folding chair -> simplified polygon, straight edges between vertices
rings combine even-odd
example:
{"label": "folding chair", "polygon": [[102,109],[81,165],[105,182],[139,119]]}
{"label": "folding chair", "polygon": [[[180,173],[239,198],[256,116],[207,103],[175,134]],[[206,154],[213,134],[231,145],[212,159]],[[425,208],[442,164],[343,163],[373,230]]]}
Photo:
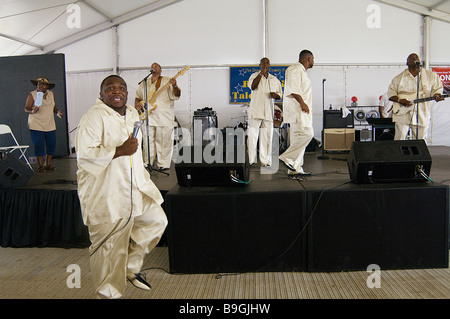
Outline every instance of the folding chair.
{"label": "folding chair", "polygon": [[17,141],[9,126],[5,124],[0,124],[0,135],[6,134],[10,134],[14,141],[16,145],[4,146],[0,146],[0,153],[4,153],[7,154],[11,153],[16,150],[20,150],[21,154],[19,158],[24,158],[24,159],[30,168],[31,169],[32,169],[31,165],[28,160],[25,154],[26,151],[29,147],[29,145],[20,145]]}

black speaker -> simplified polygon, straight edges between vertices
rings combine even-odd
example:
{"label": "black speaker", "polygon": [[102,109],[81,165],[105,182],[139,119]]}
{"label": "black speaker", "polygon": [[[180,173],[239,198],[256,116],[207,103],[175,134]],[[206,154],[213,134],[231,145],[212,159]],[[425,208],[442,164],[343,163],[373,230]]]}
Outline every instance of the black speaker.
{"label": "black speaker", "polygon": [[409,182],[422,182],[427,181],[430,173],[432,161],[431,156],[424,140],[406,140],[402,141],[394,140],[382,140],[370,142],[353,142],[347,161],[350,178],[356,184],[368,183]]}
{"label": "black speaker", "polygon": [[381,140],[394,140],[395,132],[395,127],[391,128],[387,128],[375,127],[376,126],[373,127],[374,133],[374,137],[376,141]]}
{"label": "black speaker", "polygon": [[340,110],[325,110],[324,113],[324,128],[354,128],[354,110],[350,110],[350,114],[343,118],[342,115],[342,111]]}
{"label": "black speaker", "polygon": [[5,188],[20,187],[25,185],[32,176],[34,172],[27,164],[16,157],[12,155],[6,155],[0,162],[0,187]]}
{"label": "black speaker", "polygon": [[212,146],[186,146],[182,147],[178,155],[177,162],[175,168],[179,185],[188,187],[197,186],[245,186],[249,180],[249,163],[245,145],[228,145],[221,144]]}

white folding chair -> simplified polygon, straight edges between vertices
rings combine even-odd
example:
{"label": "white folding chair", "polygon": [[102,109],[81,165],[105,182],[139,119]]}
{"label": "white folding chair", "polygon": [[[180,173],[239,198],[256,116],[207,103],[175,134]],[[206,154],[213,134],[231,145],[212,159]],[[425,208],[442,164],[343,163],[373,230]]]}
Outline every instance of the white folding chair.
{"label": "white folding chair", "polygon": [[16,145],[2,146],[0,146],[0,152],[3,153],[7,154],[11,153],[16,150],[20,150],[21,154],[18,159],[23,158],[25,158],[24,159],[30,168],[31,169],[32,169],[31,165],[28,160],[25,154],[26,151],[29,147],[29,145],[20,145],[17,141],[11,129],[8,125],[4,124],[0,124],[0,135],[6,134],[10,134]]}

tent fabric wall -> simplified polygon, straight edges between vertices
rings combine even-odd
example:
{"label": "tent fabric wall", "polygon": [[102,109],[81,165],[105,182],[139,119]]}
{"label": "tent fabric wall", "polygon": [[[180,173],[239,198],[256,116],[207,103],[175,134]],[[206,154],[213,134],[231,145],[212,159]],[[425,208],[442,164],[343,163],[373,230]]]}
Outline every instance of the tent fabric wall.
{"label": "tent fabric wall", "polygon": [[450,33],[450,24],[435,20],[433,20],[431,27],[430,52],[430,60],[432,64],[443,64],[449,66],[450,64],[450,41],[447,40],[448,36]]}
{"label": "tent fabric wall", "polygon": [[[351,104],[351,96],[357,96],[360,104],[378,105],[378,97],[385,92],[392,78],[404,69],[407,56],[414,51],[421,56],[423,49],[423,23],[420,15],[374,1],[364,0],[325,0],[313,2],[290,0],[268,1],[267,14],[267,54],[273,65],[289,65],[297,61],[299,51],[305,48],[314,51],[316,66],[309,71],[313,86],[313,100],[315,137],[319,139],[322,123],[322,80],[327,79],[325,83],[325,105],[337,108]],[[229,65],[257,65],[265,52],[264,41],[263,0],[230,0],[226,2],[215,0],[185,0],[118,26],[118,72],[128,83],[129,103],[133,103],[137,84],[147,73],[152,62],[159,62],[163,67],[163,75],[173,75],[186,64],[192,68],[178,81],[182,89],[182,97],[175,104],[177,118],[182,126],[190,127],[194,110],[208,106],[217,111],[220,127],[234,126],[245,115],[243,107],[229,103]],[[93,104],[98,95],[100,82],[106,75],[114,73],[114,31],[107,30],[56,51],[66,55],[68,109],[70,141],[81,116]],[[444,41],[450,32],[450,24],[433,19],[431,28],[430,55],[429,65],[450,66],[448,41]],[[432,128],[428,142],[435,145],[450,145],[450,140],[446,123],[450,118],[447,110],[450,103],[448,99],[433,106]],[[368,9],[370,5],[377,5],[380,10],[380,28],[368,28],[367,21],[371,14]]]}
{"label": "tent fabric wall", "polygon": [[364,0],[312,1],[305,5],[305,1],[280,0],[282,1],[271,1],[269,7],[269,32],[270,46],[269,53],[273,61],[280,62],[290,61],[295,58],[295,49],[308,48],[316,53],[316,62],[321,63],[334,64],[338,63],[351,64],[365,64],[369,63],[384,64],[403,62],[406,58],[407,52],[419,52],[421,44],[421,17],[416,14],[384,5],[378,5],[380,9],[379,17],[380,23],[379,28],[369,28],[367,21],[372,13],[367,11],[370,5],[374,5],[373,1]]}
{"label": "tent fabric wall", "polygon": [[122,68],[148,66],[156,59],[162,65],[183,65],[187,64],[198,65],[239,64],[254,63],[261,58],[263,33],[261,20],[262,10],[260,0],[229,0],[225,1],[195,0],[184,1],[119,26],[119,62]]}

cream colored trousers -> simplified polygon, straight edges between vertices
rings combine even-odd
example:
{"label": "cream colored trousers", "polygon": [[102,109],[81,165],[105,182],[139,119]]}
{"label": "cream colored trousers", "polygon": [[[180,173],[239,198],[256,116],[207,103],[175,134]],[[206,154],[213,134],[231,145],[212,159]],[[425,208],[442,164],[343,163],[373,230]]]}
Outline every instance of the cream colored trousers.
{"label": "cream colored trousers", "polygon": [[[412,137],[413,140],[417,139],[425,139],[428,129],[429,125],[425,126],[419,126],[418,128],[418,132],[417,131],[416,133],[417,127],[416,125],[402,124],[404,123],[395,122],[395,133],[394,140],[406,140],[409,130],[411,127]],[[418,133],[418,138],[416,137],[417,133]]]}
{"label": "cream colored trousers", "polygon": [[156,159],[156,163],[159,168],[170,168],[173,153],[174,139],[174,128],[171,126],[149,126],[148,134],[150,146],[150,162],[149,160],[147,139],[146,132],[147,131],[146,126],[143,132],[143,159],[145,164],[153,165]]}
{"label": "cream colored trousers", "polygon": [[119,298],[124,294],[127,283],[127,278],[134,278],[134,274],[140,272],[145,257],[158,243],[168,223],[167,218],[162,208],[150,198],[146,197],[143,208],[143,214],[137,217],[125,218],[110,224],[88,225],[91,243],[90,250],[90,260],[91,272],[96,288],[96,297],[112,299]]}
{"label": "cream colored trousers", "polygon": [[249,119],[248,140],[248,149],[249,163],[250,165],[256,163],[257,159],[257,148],[258,136],[259,138],[259,158],[262,165],[271,165],[272,159],[271,153],[272,149],[273,125],[273,121],[269,121],[260,119]]}
{"label": "cream colored trousers", "polygon": [[279,156],[279,159],[291,166],[299,173],[303,173],[304,172],[302,167],[304,162],[304,156],[306,148],[314,136],[314,132],[312,127],[302,127],[302,125],[298,123],[290,123],[290,145],[288,149]]}

